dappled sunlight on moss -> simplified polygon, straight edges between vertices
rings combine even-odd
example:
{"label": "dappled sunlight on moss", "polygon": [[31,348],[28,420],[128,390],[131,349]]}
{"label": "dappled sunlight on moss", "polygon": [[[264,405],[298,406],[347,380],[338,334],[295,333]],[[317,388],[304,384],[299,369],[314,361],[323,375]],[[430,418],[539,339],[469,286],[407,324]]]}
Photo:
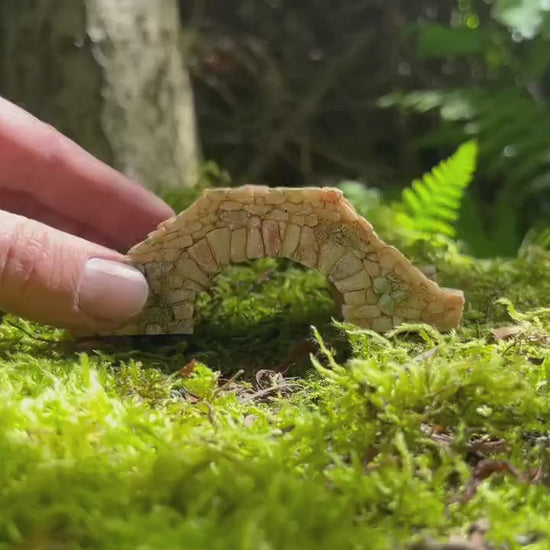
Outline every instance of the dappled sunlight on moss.
{"label": "dappled sunlight on moss", "polygon": [[[383,337],[345,324],[335,328],[348,333],[354,357],[344,365],[333,357],[330,346],[320,340],[315,369],[287,398],[242,399],[252,391],[251,383],[233,383],[219,390],[219,376],[200,363],[188,376],[166,375],[132,359],[122,363],[94,354],[82,354],[77,362],[34,360],[22,352],[0,363],[2,423],[0,442],[3,459],[1,540],[32,541],[38,534],[45,545],[76,539],[98,547],[108,538],[113,546],[175,544],[184,537],[200,548],[239,543],[246,534],[275,547],[306,548],[317,536],[337,547],[351,547],[368,537],[371,548],[391,548],[420,531],[437,536],[467,527],[483,508],[497,527],[526,490],[542,497],[522,520],[515,518],[516,532],[520,532],[550,512],[550,501],[541,487],[526,489],[520,481],[487,480],[469,504],[457,505],[471,472],[472,457],[467,449],[472,439],[505,440],[508,449],[499,454],[521,470],[542,464],[537,448],[525,440],[525,433],[544,433],[550,410],[545,362],[531,361],[531,350],[549,354],[549,341],[489,342],[484,335],[476,340],[459,334],[443,336],[423,327],[410,327],[410,332]],[[524,329],[549,332],[548,317],[523,319]],[[448,435],[445,445],[434,436]]]}

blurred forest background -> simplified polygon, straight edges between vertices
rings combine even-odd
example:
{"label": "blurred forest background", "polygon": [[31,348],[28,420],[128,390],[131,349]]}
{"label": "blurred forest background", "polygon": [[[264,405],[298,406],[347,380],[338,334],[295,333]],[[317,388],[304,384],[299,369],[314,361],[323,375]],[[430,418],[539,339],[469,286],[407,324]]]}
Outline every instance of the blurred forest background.
{"label": "blurred forest background", "polygon": [[550,0],[241,0],[175,0],[110,2],[106,0],[0,0],[0,93],[58,127],[96,155],[154,188],[194,185],[198,180],[237,184],[249,182],[291,186],[336,184],[350,180],[380,191],[387,201],[473,137],[480,144],[476,175],[464,200],[456,232],[470,253],[480,256],[514,255],[524,240],[536,237],[547,246],[550,213]]}

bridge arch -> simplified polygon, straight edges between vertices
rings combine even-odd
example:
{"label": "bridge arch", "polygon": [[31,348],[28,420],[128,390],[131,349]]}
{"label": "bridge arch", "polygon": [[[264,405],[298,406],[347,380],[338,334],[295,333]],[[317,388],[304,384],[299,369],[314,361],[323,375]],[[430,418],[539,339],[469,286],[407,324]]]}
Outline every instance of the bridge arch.
{"label": "bridge arch", "polygon": [[459,326],[464,300],[462,292],[441,288],[410,263],[399,251],[383,242],[376,234],[370,224],[356,212],[337,188],[271,188],[247,185],[237,188],[207,190],[184,212],[164,222],[141,243],[132,248],[128,254],[135,266],[142,270],[150,284],[150,297],[143,313],[115,333],[121,335],[150,334],[192,334],[196,317],[195,302],[198,294],[211,286],[216,275],[228,264],[246,262],[265,257],[286,258],[323,273],[336,291],[338,306],[344,320],[382,333],[404,322],[426,322],[444,331]]}

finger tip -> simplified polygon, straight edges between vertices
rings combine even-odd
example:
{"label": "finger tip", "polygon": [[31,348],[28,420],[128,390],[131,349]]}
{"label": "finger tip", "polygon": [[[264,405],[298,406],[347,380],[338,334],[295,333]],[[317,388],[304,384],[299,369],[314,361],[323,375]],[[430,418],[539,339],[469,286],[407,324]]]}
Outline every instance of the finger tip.
{"label": "finger tip", "polygon": [[143,274],[136,269],[123,263],[97,258],[90,258],[86,264],[77,295],[77,303],[80,310],[98,320],[104,320],[108,322],[121,322],[129,319],[139,314],[145,305],[149,294],[149,287]]}

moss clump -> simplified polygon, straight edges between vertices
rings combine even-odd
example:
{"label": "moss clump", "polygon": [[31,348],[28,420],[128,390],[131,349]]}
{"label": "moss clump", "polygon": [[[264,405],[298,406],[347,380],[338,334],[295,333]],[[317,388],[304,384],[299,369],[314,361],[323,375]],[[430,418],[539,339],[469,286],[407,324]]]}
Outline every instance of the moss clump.
{"label": "moss clump", "polygon": [[[424,548],[426,540],[464,536],[477,520],[489,520],[486,540],[515,547],[527,540],[532,548],[548,548],[550,503],[547,437],[550,415],[550,295],[550,255],[532,248],[515,260],[480,262],[444,247],[434,251],[406,251],[437,262],[443,284],[466,288],[469,303],[463,329],[444,336],[425,326],[408,326],[383,336],[331,321],[332,303],[323,278],[285,262],[265,261],[224,271],[211,295],[200,297],[204,320],[197,335],[176,341],[72,350],[59,332],[7,317],[0,327],[0,548],[297,548]],[[493,328],[514,326],[494,337]]]}

